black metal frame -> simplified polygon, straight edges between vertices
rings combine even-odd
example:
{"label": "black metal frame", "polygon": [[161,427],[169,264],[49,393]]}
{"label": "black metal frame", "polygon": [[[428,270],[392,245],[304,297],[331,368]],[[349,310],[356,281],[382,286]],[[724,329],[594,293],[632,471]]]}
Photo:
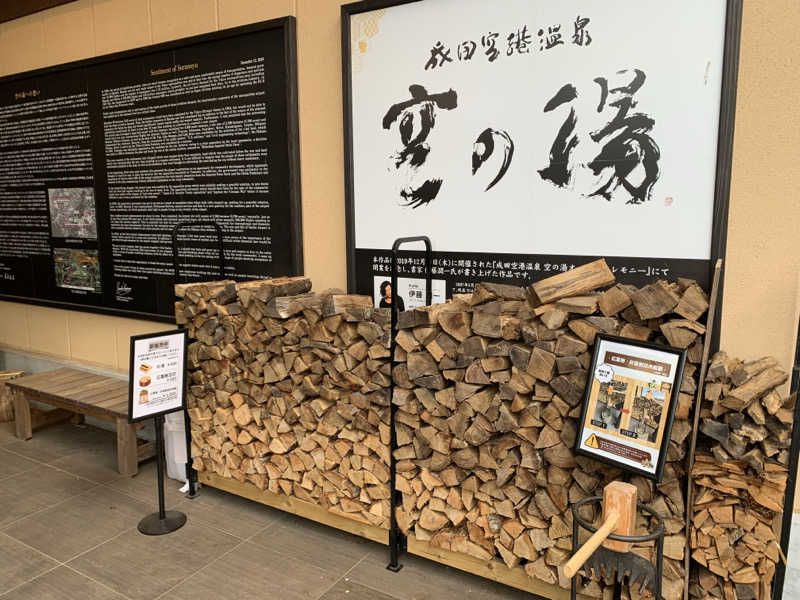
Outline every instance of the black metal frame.
{"label": "black metal frame", "polygon": [[[285,51],[287,127],[288,146],[289,184],[290,223],[292,242],[287,250],[291,253],[292,275],[304,272],[301,210],[298,100],[297,67],[296,20],[294,15],[279,18],[141,47],[0,77],[0,84],[63,72],[170,50],[211,41],[217,41],[266,30],[281,29],[284,34]],[[129,318],[137,318],[157,322],[174,323],[174,318],[168,315],[62,301],[0,293],[0,300]]]}
{"label": "black metal frame", "polygon": [[[709,282],[712,278],[717,258],[725,259],[735,116],[743,0],[719,0],[726,2],[726,18],[717,153],[716,176],[710,257],[708,262]],[[353,149],[351,39],[350,17],[357,14],[427,0],[363,0],[341,6],[344,146],[347,278],[349,293],[356,293],[355,224]],[[712,342],[712,350],[718,349],[720,326],[716,322]],[[717,322],[722,317],[719,307]]]}
{"label": "black metal frame", "polygon": [[[780,547],[784,557],[788,555],[796,488],[798,473],[798,464],[800,460],[800,425],[800,403],[797,399],[800,388],[800,325],[798,325],[795,354],[790,387],[790,392],[795,396],[794,418],[788,470],[780,537]],[[772,591],[772,599],[778,600],[782,598],[787,566],[782,561],[778,561]]]}
{"label": "black metal frame", "polygon": [[[653,597],[657,600],[661,600],[661,594],[663,563],[663,546],[665,531],[663,520],[653,508],[649,507],[638,501],[638,508],[654,517],[658,521],[655,530],[648,534],[635,536],[627,536],[610,533],[608,539],[618,541],[634,543],[641,543],[656,540],[656,561],[655,566],[656,578]],[[587,503],[598,503],[603,501],[602,496],[595,496],[582,499],[572,505],[573,519],[572,542],[572,555],[576,553],[579,547],[579,526],[591,533],[595,533],[598,529],[581,518],[578,513],[579,509]],[[577,573],[571,579],[570,600],[576,600],[577,588]]]}
{"label": "black metal frame", "polygon": [[[687,350],[606,334],[597,334],[596,338],[587,382],[582,401],[582,408],[574,448],[575,452],[631,473],[635,473],[658,482],[662,476],[676,407],[680,391],[681,383],[687,355]],[[633,467],[598,454],[591,453],[581,446],[581,440],[585,425],[594,375],[602,342],[612,342],[638,348],[647,349],[678,356],[678,362],[676,368],[670,395],[665,426],[655,473]]]}
{"label": "black metal frame", "polygon": [[[225,279],[225,266],[223,230],[217,222],[200,220],[179,223],[174,226],[172,233],[172,242],[174,277],[174,283],[177,284],[180,278],[178,235],[182,229],[194,227],[213,227],[217,237],[218,256],[220,267],[220,279]],[[192,467],[191,452],[191,438],[190,419],[184,402],[184,417],[186,452],[187,450],[186,475],[189,488],[187,497],[191,499],[195,498],[197,494],[197,471]],[[179,329],[184,329],[183,325],[179,325]]]}
{"label": "black metal frame", "polygon": [[[394,454],[397,447],[395,424],[396,407],[393,396],[395,387],[394,376],[397,322],[398,311],[393,300],[393,305],[390,309],[390,367],[391,373],[389,390],[390,410],[390,518],[389,541],[390,561],[386,569],[397,573],[403,567],[399,562],[399,556],[407,550],[407,540],[397,525],[396,514],[396,508],[398,504],[398,495],[395,484],[396,478],[396,460]],[[393,298],[397,298],[397,260],[400,247],[405,244],[419,242],[425,243],[426,251],[426,305],[430,305],[432,297],[432,283],[431,270],[432,246],[430,240],[427,236],[416,236],[396,239],[392,246],[391,269],[391,282]]]}

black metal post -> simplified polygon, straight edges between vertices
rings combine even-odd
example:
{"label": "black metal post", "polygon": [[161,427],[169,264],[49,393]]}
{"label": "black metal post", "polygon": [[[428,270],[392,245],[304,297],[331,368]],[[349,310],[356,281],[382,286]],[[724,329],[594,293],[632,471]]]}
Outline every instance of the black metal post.
{"label": "black metal post", "polygon": [[[656,577],[654,598],[657,600],[662,600],[662,596],[661,592],[662,586],[663,560],[663,554],[664,536],[662,532],[662,535],[658,537],[656,542],[657,546],[656,563]],[[688,552],[689,548],[685,548],[683,551]]]}
{"label": "black metal post", "polygon": [[159,415],[154,418],[156,433],[157,463],[158,491],[159,519],[163,521],[166,517],[165,501],[164,482],[165,461],[164,450],[164,441],[163,430],[165,421],[163,415]]}
{"label": "black metal post", "polygon": [[396,477],[396,461],[394,455],[397,444],[395,426],[396,407],[393,401],[394,381],[393,373],[395,365],[397,318],[396,302],[397,294],[397,258],[400,247],[404,244],[416,242],[424,242],[426,249],[426,304],[430,306],[432,298],[432,248],[430,240],[427,236],[397,238],[392,245],[391,272],[391,282],[393,299],[390,311],[390,369],[391,373],[389,390],[390,408],[390,518],[389,540],[390,560],[387,569],[395,573],[401,570],[402,566],[399,562],[399,557],[407,549],[407,540],[397,525],[396,514],[396,508],[398,504],[398,494],[395,483]]}
{"label": "black metal post", "polygon": [[164,415],[155,415],[154,420],[156,432],[156,447],[158,479],[157,483],[158,495],[158,512],[149,515],[139,522],[138,529],[144,535],[163,535],[181,528],[188,519],[184,513],[177,511],[166,511],[165,506],[164,479],[165,464],[163,431],[164,425]]}
{"label": "black metal post", "polygon": [[[571,555],[573,555],[577,552],[578,548],[578,541],[579,527],[577,519],[573,518],[572,539],[572,550]],[[574,573],[576,574],[571,578],[570,600],[576,600],[577,592],[577,581],[578,573]]]}
{"label": "black metal post", "polygon": [[[798,470],[798,455],[800,451],[800,429],[797,425],[800,420],[800,403],[797,399],[800,388],[800,325],[798,325],[796,348],[790,388],[790,393],[795,397],[794,418],[787,479],[780,539],[780,547],[784,556],[788,555]],[[778,561],[776,568],[772,597],[775,600],[780,600],[783,595],[783,590],[786,572],[786,566],[782,561]]]}
{"label": "black metal post", "polygon": [[[174,283],[177,284],[179,280],[179,257],[178,236],[181,229],[192,227],[210,226],[214,228],[216,233],[220,271],[220,279],[225,279],[225,265],[223,232],[219,224],[214,221],[188,221],[176,224],[172,231],[172,244],[174,275]],[[187,481],[189,488],[186,497],[193,500],[197,495],[197,471],[192,467],[191,452],[191,422],[188,414],[188,410],[184,410],[184,422],[186,441],[187,460],[185,469]],[[184,328],[180,324],[178,328]]]}

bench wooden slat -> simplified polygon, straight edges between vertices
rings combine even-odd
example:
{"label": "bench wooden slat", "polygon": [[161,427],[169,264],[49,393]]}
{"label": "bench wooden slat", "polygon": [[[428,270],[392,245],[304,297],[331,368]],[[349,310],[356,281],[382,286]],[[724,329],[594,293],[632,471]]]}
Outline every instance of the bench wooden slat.
{"label": "bench wooden slat", "polygon": [[49,379],[50,377],[57,378],[61,377],[66,374],[76,373],[76,370],[63,367],[55,370],[26,375],[20,378],[19,381],[34,382],[43,379]]}
{"label": "bench wooden slat", "polygon": [[112,419],[123,417],[127,418],[127,410],[121,414],[116,411],[112,411],[105,408],[74,400],[72,398],[35,391],[32,390],[26,393],[31,397],[31,399],[73,410],[75,412],[86,414],[92,416],[107,417]]}
{"label": "bench wooden slat", "polygon": [[72,370],[63,370],[59,369],[51,378],[47,376],[47,372],[23,377],[16,380],[12,380],[14,383],[14,387],[25,389],[38,390],[45,387],[50,387],[79,379],[83,376],[83,372]]}
{"label": "bench wooden slat", "polygon": [[88,378],[71,382],[58,387],[38,389],[38,391],[52,395],[76,400],[80,399],[88,393],[100,387],[110,389],[112,384],[118,380],[111,380],[107,377],[97,376],[96,377]]}
{"label": "bench wooden slat", "polygon": [[88,406],[91,406],[98,410],[103,410],[111,412],[118,415],[127,417],[127,407],[119,413],[111,408],[123,399],[127,402],[128,397],[127,390],[123,390],[121,391],[114,391],[99,395],[90,402],[84,403]]}
{"label": "bench wooden slat", "polygon": [[109,395],[93,404],[99,408],[111,409],[115,406],[124,402],[125,405],[124,412],[127,417],[127,406],[129,395],[127,389]]}
{"label": "bench wooden slat", "polygon": [[127,383],[118,381],[109,381],[108,380],[63,394],[74,400],[89,404],[95,404],[108,396],[115,395],[121,392],[127,393]]}
{"label": "bench wooden slat", "polygon": [[15,387],[22,389],[40,393],[48,393],[57,395],[64,391],[70,390],[96,381],[103,381],[99,376],[93,376],[90,378],[72,375],[74,376],[65,376],[55,381],[51,382],[44,380],[32,383],[21,382],[21,384]]}

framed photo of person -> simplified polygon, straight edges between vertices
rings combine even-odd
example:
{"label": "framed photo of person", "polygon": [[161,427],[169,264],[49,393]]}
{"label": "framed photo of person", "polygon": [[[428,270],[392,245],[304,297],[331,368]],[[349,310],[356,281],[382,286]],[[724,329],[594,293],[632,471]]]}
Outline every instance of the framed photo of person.
{"label": "framed photo of person", "polygon": [[599,333],[596,338],[576,440],[576,452],[657,481],[661,480],[686,358],[686,350]]}

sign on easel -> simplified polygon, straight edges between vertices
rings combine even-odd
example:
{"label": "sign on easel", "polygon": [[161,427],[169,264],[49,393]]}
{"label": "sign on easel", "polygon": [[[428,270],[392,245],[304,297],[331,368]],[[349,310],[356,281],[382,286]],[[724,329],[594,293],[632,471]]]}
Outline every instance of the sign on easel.
{"label": "sign on easel", "polygon": [[584,396],[582,413],[576,438],[576,452],[658,481],[662,475],[686,358],[686,350],[605,334],[598,334]]}
{"label": "sign on easel", "polygon": [[129,421],[135,422],[183,409],[185,405],[186,348],[187,334],[186,330],[171,330],[171,331],[135,336],[131,336],[129,383]]}
{"label": "sign on easel", "polygon": [[157,482],[159,511],[141,519],[137,530],[146,535],[162,535],[177,530],[185,524],[186,516],[182,511],[165,511],[164,486],[164,414],[185,409],[186,387],[186,354],[187,330],[172,330],[130,337],[129,400],[129,421],[134,423],[152,417],[155,427],[158,476]]}

